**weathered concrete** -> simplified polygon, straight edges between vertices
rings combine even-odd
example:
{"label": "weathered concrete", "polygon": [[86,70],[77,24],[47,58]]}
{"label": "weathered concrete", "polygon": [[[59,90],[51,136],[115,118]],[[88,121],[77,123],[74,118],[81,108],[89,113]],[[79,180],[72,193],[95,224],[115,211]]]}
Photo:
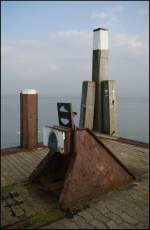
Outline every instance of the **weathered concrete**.
{"label": "weathered concrete", "polygon": [[79,127],[82,128],[89,128],[91,131],[93,128],[94,111],[95,97],[95,82],[89,81],[84,81],[82,87],[82,97],[81,101],[80,118],[80,123]]}
{"label": "weathered concrete", "polygon": [[112,80],[107,80],[109,81],[103,81],[101,82],[102,100],[102,132],[108,134],[112,136],[113,135],[117,136],[117,105],[116,88],[116,81]]}
{"label": "weathered concrete", "polygon": [[95,102],[94,117],[94,121],[93,130],[101,132],[102,130],[102,105],[101,88],[101,82],[105,80],[108,80],[108,69],[107,71],[108,65],[108,51],[106,50],[93,50],[93,64],[92,81],[94,81],[96,83],[95,92]]}

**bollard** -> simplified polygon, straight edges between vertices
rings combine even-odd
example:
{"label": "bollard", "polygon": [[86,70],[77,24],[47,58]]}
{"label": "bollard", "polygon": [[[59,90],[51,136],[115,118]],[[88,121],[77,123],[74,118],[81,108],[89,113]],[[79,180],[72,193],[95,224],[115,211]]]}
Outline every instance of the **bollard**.
{"label": "bollard", "polygon": [[116,81],[112,80],[107,80],[109,81],[104,81],[101,83],[102,103],[102,132],[112,136],[115,135],[116,137],[117,133],[117,106],[116,89]]}
{"label": "bollard", "polygon": [[94,29],[93,46],[93,55],[92,74],[92,82],[93,80],[96,84],[95,100],[94,119],[94,123],[93,128],[95,131],[102,132],[102,110],[101,91],[101,82],[105,80],[108,80],[108,31],[107,29],[99,28],[95,30]]}
{"label": "bollard", "polygon": [[91,131],[93,128],[93,122],[94,112],[95,94],[95,82],[89,81],[84,81],[82,87],[82,97],[81,101],[80,118],[80,122],[79,127],[82,128],[89,128]]}
{"label": "bollard", "polygon": [[21,147],[24,148],[30,149],[37,146],[38,142],[38,95],[36,90],[32,89],[25,89],[21,91],[20,96],[20,137]]}

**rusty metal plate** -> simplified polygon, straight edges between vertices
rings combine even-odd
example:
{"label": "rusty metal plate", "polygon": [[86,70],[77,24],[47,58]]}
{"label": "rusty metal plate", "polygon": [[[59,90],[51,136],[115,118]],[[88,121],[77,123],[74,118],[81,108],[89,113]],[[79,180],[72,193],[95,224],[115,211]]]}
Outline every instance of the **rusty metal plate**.
{"label": "rusty metal plate", "polygon": [[55,185],[56,187],[60,185],[61,188],[59,200],[60,206],[65,210],[71,210],[83,200],[87,201],[99,195],[112,190],[118,187],[124,186],[132,182],[134,178],[128,170],[112,153],[101,141],[97,139],[95,135],[87,129],[77,129],[71,137],[71,132],[69,132],[71,138],[68,140],[73,147],[69,154],[52,153],[48,153],[38,166],[33,172],[30,177],[31,181],[35,182],[37,181],[42,184],[42,187],[49,191],[53,190],[52,186],[53,182],[57,182],[60,180],[60,184]]}
{"label": "rusty metal plate", "polygon": [[90,199],[100,194],[113,190],[114,188],[126,185],[133,180],[133,176],[128,171],[113,155],[101,142],[96,139],[94,135],[85,129],[77,129],[76,134],[76,153],[72,154],[72,159],[69,166],[66,176],[64,186],[60,196],[60,203],[62,208],[66,210],[71,208],[82,200]]}
{"label": "rusty metal plate", "polygon": [[[52,168],[55,166],[55,173],[53,174],[58,174],[59,171],[60,173],[62,166],[63,168],[66,163],[64,162],[66,161],[62,161],[61,165],[59,165],[59,159],[68,159],[66,158],[68,157],[64,158],[58,155],[71,155],[69,154],[72,150],[72,140],[73,134],[72,129],[64,127],[52,126],[54,127],[49,127],[50,129],[55,130],[59,132],[63,132],[65,136],[64,143],[64,147],[63,154],[57,149],[58,151],[55,152],[50,149],[49,150],[47,154],[41,161],[38,166],[34,169],[30,176],[31,181],[38,180],[42,174],[44,174],[47,169],[47,167]],[[51,171],[49,171],[49,176],[51,176]]]}

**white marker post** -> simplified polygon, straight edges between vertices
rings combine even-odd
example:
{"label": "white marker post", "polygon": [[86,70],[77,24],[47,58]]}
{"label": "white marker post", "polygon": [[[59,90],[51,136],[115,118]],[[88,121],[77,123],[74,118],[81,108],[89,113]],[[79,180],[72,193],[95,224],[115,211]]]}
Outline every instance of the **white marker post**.
{"label": "white marker post", "polygon": [[93,40],[93,56],[92,75],[92,82],[93,80],[96,84],[95,100],[94,117],[94,121],[93,128],[95,131],[102,132],[102,110],[101,91],[101,82],[105,80],[108,80],[108,31],[107,29],[99,28],[93,31],[94,35]]}

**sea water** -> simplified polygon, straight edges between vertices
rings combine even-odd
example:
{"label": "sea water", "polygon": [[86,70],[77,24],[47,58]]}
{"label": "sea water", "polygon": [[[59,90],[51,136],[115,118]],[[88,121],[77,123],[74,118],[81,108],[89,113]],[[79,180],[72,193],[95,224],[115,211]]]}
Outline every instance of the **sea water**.
{"label": "sea water", "polygon": [[[118,136],[148,143],[149,139],[149,102],[148,98],[123,98],[119,97],[118,100]],[[20,144],[20,100],[19,95],[2,95],[1,98],[1,148],[17,146]],[[75,119],[75,122],[78,127],[79,123],[80,112],[81,96],[68,96],[70,95],[58,97],[58,96],[39,95],[38,100],[38,141],[42,143],[43,133],[43,126],[48,125],[52,126],[53,125],[58,125],[57,102],[68,102],[72,103],[73,111],[76,111],[78,114]]]}

